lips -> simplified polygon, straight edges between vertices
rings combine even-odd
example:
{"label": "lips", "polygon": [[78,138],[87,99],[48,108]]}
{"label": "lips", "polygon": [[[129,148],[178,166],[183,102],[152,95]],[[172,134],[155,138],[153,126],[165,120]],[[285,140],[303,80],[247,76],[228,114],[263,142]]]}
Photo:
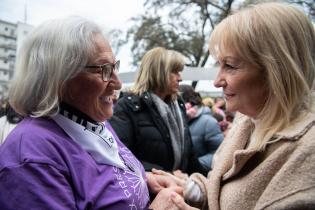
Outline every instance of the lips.
{"label": "lips", "polygon": [[234,96],[236,95],[234,94],[228,93],[224,93],[224,95],[225,99],[229,99],[233,97]]}
{"label": "lips", "polygon": [[100,99],[102,102],[107,103],[112,103],[112,97],[110,96],[101,96]]}

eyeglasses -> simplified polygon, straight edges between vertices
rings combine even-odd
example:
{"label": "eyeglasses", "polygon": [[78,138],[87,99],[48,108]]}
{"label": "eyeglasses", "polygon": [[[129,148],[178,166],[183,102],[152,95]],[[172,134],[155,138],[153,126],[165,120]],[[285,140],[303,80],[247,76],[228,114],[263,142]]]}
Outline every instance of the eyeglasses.
{"label": "eyeglasses", "polygon": [[99,68],[101,70],[102,74],[102,78],[104,82],[109,81],[111,79],[113,72],[118,73],[119,71],[120,64],[120,60],[118,60],[113,64],[112,63],[108,63],[101,65],[88,65],[84,67],[87,68]]}

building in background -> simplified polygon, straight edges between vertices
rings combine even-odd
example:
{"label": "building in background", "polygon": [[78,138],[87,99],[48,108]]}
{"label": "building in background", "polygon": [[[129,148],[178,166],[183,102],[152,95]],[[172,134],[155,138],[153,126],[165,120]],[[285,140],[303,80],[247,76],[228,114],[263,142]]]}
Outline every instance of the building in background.
{"label": "building in background", "polygon": [[22,42],[25,38],[30,32],[33,28],[33,26],[21,22],[15,23],[8,22],[6,21],[0,20],[0,104],[3,98],[7,96],[8,88],[9,81],[13,78],[15,63],[17,52]]}

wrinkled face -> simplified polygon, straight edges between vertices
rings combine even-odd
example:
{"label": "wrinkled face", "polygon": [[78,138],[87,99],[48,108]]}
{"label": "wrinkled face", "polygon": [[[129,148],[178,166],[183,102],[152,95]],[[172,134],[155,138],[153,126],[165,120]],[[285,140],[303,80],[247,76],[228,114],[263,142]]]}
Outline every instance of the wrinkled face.
{"label": "wrinkled face", "polygon": [[256,67],[246,62],[244,62],[238,59],[232,54],[228,54],[224,55],[219,55],[218,60],[220,67],[219,72],[215,80],[214,85],[217,87],[223,87],[224,97],[226,101],[226,109],[233,112],[237,111],[251,117],[256,118],[262,109],[267,99],[267,93],[268,93],[262,71]]}
{"label": "wrinkled face", "polygon": [[[78,109],[90,117],[94,120],[98,122],[102,122],[111,117],[113,113],[112,109],[113,103],[112,99],[115,91],[121,89],[121,83],[116,73],[113,73],[111,78],[108,81],[104,82],[102,78],[102,73],[100,69],[94,69],[90,72],[88,68],[86,71],[81,72],[75,77],[67,81],[64,87],[63,92],[63,101],[69,104]],[[115,64],[115,59],[112,50],[108,42],[100,35],[95,36],[97,48],[97,52],[93,58],[89,61],[88,65],[101,65],[107,63]]]}
{"label": "wrinkled face", "polygon": [[169,85],[168,90],[168,92],[169,90],[168,95],[171,95],[177,93],[179,90],[179,82],[183,80],[182,79],[180,73],[181,72],[173,72],[171,73],[170,74]]}

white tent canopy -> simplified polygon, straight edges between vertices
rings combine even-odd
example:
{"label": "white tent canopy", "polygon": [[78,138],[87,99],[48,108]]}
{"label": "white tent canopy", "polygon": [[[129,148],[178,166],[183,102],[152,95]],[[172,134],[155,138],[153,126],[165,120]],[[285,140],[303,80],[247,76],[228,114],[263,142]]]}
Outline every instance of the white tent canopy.
{"label": "white tent canopy", "polygon": [[[183,80],[199,81],[202,80],[214,80],[218,71],[218,69],[214,67],[210,68],[194,67],[186,67],[186,65],[182,73],[181,74]],[[123,83],[132,83],[134,82],[138,72],[136,71],[132,72],[127,72],[119,73],[119,77]]]}
{"label": "white tent canopy", "polygon": [[[198,83],[195,89],[195,90],[199,92],[203,95],[213,95],[217,96],[222,95],[222,89],[220,88],[215,88],[213,84],[213,80],[214,80],[218,72],[218,69],[214,67],[210,68],[194,67],[185,67],[182,73],[181,74],[183,81],[179,84],[192,84],[192,81],[198,81]],[[129,72],[119,73],[119,77],[123,84],[123,89],[132,86],[134,82],[138,72],[134,71],[135,72]]]}

